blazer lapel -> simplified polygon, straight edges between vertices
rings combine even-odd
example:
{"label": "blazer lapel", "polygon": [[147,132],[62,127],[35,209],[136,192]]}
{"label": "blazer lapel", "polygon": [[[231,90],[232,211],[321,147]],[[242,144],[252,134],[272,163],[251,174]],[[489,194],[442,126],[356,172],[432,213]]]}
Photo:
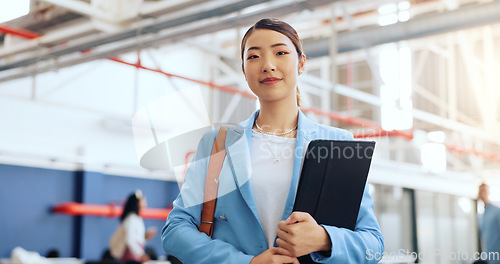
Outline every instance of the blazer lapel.
{"label": "blazer lapel", "polygon": [[229,129],[227,134],[226,145],[227,153],[235,181],[237,187],[246,203],[251,210],[257,221],[259,221],[258,212],[250,182],[250,175],[252,174],[250,148],[252,139],[252,129],[254,121],[259,111],[257,110],[250,118],[242,122],[232,129]]}
{"label": "blazer lapel", "polygon": [[284,220],[290,216],[292,212],[301,168],[303,154],[307,147],[307,145],[315,136],[318,126],[317,124],[313,122],[309,119],[299,110],[298,125],[298,130],[297,134],[293,167],[293,172],[292,179],[284,210],[282,216],[282,220]]}

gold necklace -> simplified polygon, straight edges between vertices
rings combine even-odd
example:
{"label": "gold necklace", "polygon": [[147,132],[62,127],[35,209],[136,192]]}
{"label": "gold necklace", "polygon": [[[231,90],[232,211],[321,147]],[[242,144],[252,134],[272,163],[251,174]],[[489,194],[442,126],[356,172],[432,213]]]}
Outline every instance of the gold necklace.
{"label": "gold necklace", "polygon": [[280,136],[288,134],[292,132],[298,128],[298,124],[293,128],[289,130],[282,133],[276,133],[264,131],[258,124],[256,120],[255,121],[256,128],[260,131],[259,132],[270,135]]}

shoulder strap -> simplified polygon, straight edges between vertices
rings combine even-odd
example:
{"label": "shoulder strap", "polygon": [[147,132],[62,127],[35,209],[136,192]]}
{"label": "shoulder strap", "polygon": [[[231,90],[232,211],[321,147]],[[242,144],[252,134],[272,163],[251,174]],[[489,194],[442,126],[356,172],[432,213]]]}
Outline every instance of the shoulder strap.
{"label": "shoulder strap", "polygon": [[216,137],[209,162],[206,179],[205,185],[203,205],[201,217],[201,221],[199,231],[204,233],[211,237],[213,232],[213,221],[215,212],[217,197],[218,185],[218,181],[223,162],[225,157],[226,151],[225,146],[225,142],[227,131],[227,127],[221,127]]}

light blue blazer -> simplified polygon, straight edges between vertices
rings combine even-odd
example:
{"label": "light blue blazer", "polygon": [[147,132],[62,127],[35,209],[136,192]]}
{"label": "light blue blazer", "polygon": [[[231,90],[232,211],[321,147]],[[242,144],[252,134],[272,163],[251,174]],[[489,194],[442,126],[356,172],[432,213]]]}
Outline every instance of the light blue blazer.
{"label": "light blue blazer", "polygon": [[[163,247],[167,253],[176,256],[185,264],[195,263],[220,264],[249,263],[251,259],[268,249],[265,236],[259,221],[258,211],[249,179],[251,174],[250,148],[252,137],[252,126],[259,113],[258,109],[252,116],[227,132],[226,145],[227,154],[219,178],[218,197],[214,222],[214,232],[212,238],[198,231],[200,220],[205,181],[209,158],[217,131],[205,134],[199,144],[194,160],[190,165],[185,176],[185,182],[179,195],[174,202],[172,210],[161,233]],[[355,231],[331,226],[324,226],[330,237],[332,244],[331,256],[318,252],[311,253],[312,260],[321,263],[377,263],[376,254],[381,255],[384,249],[383,237],[373,211],[373,200],[365,187]],[[292,212],[304,148],[309,141],[316,139],[353,140],[352,134],[345,130],[321,125],[310,121],[299,109],[298,129],[291,185],[282,217],[284,221]]]}

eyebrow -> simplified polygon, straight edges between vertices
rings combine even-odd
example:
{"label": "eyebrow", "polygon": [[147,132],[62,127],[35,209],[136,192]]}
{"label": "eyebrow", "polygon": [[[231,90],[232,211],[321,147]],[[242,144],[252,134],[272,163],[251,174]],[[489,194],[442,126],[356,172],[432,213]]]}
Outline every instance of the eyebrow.
{"label": "eyebrow", "polygon": [[[284,43],[277,43],[272,45],[271,44],[271,48],[273,48],[279,46],[288,46]],[[254,50],[259,50],[262,48],[254,46],[249,48],[248,47],[247,51]]]}

